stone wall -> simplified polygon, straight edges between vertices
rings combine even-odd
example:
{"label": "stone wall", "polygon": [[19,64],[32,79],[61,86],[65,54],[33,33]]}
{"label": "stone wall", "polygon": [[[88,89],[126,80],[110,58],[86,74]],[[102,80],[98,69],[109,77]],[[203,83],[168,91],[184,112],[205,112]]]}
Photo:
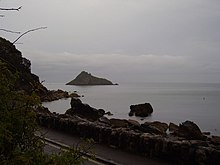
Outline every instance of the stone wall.
{"label": "stone wall", "polygon": [[175,164],[201,164],[199,165],[208,164],[220,164],[220,145],[218,142],[214,144],[210,138],[208,138],[205,140],[187,140],[183,138],[178,138],[174,136],[168,135],[153,135],[155,134],[137,132],[133,130],[126,128],[113,128],[104,124],[98,124],[95,122],[90,122],[84,119],[74,116],[63,115],[43,113],[38,113],[38,118],[39,122],[42,126],[54,129],[83,137],[92,138],[99,143],[104,144],[143,155],[149,157],[154,157],[165,160]]}

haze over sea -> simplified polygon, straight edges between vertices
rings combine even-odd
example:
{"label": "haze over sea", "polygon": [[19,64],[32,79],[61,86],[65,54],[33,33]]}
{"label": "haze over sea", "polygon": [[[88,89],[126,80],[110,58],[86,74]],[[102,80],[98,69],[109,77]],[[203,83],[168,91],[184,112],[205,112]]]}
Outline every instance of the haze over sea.
{"label": "haze over sea", "polygon": [[[122,83],[117,86],[69,86],[59,83],[48,83],[44,85],[51,89],[62,89],[71,92],[77,91],[79,95],[84,95],[80,99],[85,103],[98,109],[104,109],[105,111],[109,111],[114,114],[110,118],[134,119],[140,122],[151,121],[173,122],[178,124],[187,120],[190,120],[198,124],[202,131],[208,131],[216,135],[220,135],[220,109],[219,111],[220,103],[220,83]],[[135,104],[144,103],[149,102],[153,107],[154,111],[151,116],[145,118],[133,117],[129,117],[128,114],[130,110],[130,105]],[[43,104],[53,112],[64,113],[70,106],[70,99],[60,100]]]}

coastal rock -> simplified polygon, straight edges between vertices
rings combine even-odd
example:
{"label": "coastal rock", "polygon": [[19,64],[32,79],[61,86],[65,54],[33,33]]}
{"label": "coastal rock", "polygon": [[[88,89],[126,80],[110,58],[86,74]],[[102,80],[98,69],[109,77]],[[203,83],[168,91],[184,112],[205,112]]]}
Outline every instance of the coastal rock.
{"label": "coastal rock", "polygon": [[57,90],[49,90],[43,94],[41,96],[41,101],[44,102],[48,102],[58,100],[63,98],[67,98],[75,96],[73,97],[79,97],[79,95],[75,94],[74,95],[72,94],[69,95],[69,93],[65,91],[59,89]]}
{"label": "coastal rock", "polygon": [[127,121],[130,126],[139,128],[141,126],[139,122],[135,120],[129,119]]}
{"label": "coastal rock", "polygon": [[42,113],[51,114],[51,113],[48,108],[47,108],[43,106],[39,106],[34,110],[38,113]]}
{"label": "coastal rock", "polygon": [[87,72],[83,71],[75,78],[75,79],[67,83],[66,85],[115,85],[112,82],[108,80],[103,78],[99,78],[94,76]]}
{"label": "coastal rock", "polygon": [[214,144],[220,145],[220,136],[212,136],[211,138],[211,142]]}
{"label": "coastal rock", "polygon": [[165,134],[168,128],[168,124],[163,122],[155,121],[153,122],[152,122],[148,125],[151,127],[153,127],[159,129],[162,134]]}
{"label": "coastal rock", "polygon": [[178,131],[179,127],[179,126],[171,122],[169,124],[169,131],[172,132]]}
{"label": "coastal rock", "polygon": [[94,109],[96,108],[91,107],[87,104],[83,104],[80,99],[76,98],[72,98],[71,101],[71,108],[65,112],[67,113],[65,114],[73,115],[77,115],[83,118],[85,118],[89,120],[94,121],[101,117],[105,114],[105,111],[101,109],[100,110]]}
{"label": "coastal rock", "polygon": [[141,117],[146,117],[150,115],[153,111],[153,109],[150,103],[145,103],[143,104],[131,105],[130,108],[129,116],[133,116],[133,115]]}
{"label": "coastal rock", "polygon": [[[76,116],[63,115],[42,113],[38,113],[38,122],[43,126],[66,132],[73,135],[78,135],[82,137],[93,138],[96,142],[120,149],[126,150],[132,152],[149,157],[156,157],[167,161],[172,164],[199,164],[203,165],[214,164],[220,164],[220,149],[218,143],[214,143],[214,137],[217,142],[219,139],[213,136],[213,140],[207,139],[206,141],[200,140],[188,140],[183,137],[180,138],[172,135],[170,136],[159,135],[154,133],[149,133],[137,132],[127,127],[128,121],[119,119],[110,119],[111,124],[116,123],[117,127],[110,127],[109,125],[98,122],[91,122]],[[155,128],[154,130],[161,131],[154,126],[158,124],[158,128],[165,127],[165,125],[157,122],[148,122],[141,124],[149,128]],[[102,119],[106,120],[106,118],[99,118],[103,121]],[[130,121],[130,123],[135,123],[137,122]],[[187,123],[184,125],[188,125]]]}
{"label": "coastal rock", "polygon": [[187,139],[203,140],[205,139],[205,137],[202,133],[199,127],[193,122],[189,121],[187,121],[183,122],[183,123],[179,125],[179,128],[177,132],[176,130],[177,136],[183,137]]}
{"label": "coastal rock", "polygon": [[102,123],[106,123],[105,124],[111,125],[111,122],[110,121],[107,117],[103,116],[99,118],[98,121]]}
{"label": "coastal rock", "polygon": [[144,132],[156,134],[163,135],[161,134],[166,134],[167,128],[168,130],[168,125],[167,123],[163,123],[158,121],[153,121],[155,122],[146,122],[143,124],[141,124],[141,127]]}
{"label": "coastal rock", "polygon": [[113,114],[109,111],[105,113],[105,115],[112,116]]}
{"label": "coastal rock", "polygon": [[114,127],[118,127],[116,128],[120,127],[124,127],[124,128],[128,127],[128,123],[127,120],[122,119],[118,119],[112,118],[111,120],[110,118],[110,122],[113,128]]}

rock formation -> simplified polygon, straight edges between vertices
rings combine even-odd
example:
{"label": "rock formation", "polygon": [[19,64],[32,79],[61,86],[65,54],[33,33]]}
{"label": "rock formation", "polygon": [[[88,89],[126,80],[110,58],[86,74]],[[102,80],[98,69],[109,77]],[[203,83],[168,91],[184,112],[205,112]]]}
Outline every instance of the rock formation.
{"label": "rock formation", "polygon": [[81,97],[76,93],[72,93],[70,94],[66,91],[64,91],[59,89],[57,90],[49,90],[46,92],[42,94],[41,95],[41,101],[44,102],[49,102],[57,100],[64,98],[74,97],[78,98],[76,97]]}
{"label": "rock formation", "polygon": [[[159,158],[167,161],[173,164],[187,164],[206,165],[211,164],[216,165],[220,164],[220,137],[216,136],[208,137],[204,139],[196,139],[195,137],[188,139],[183,136],[179,137],[176,135],[168,135],[165,131],[168,127],[167,123],[154,122],[150,122],[143,124],[148,128],[152,128],[144,131],[140,131],[140,124],[137,122],[118,119],[108,119],[102,116],[98,121],[92,122],[74,115],[70,115],[66,114],[64,115],[54,114],[49,114],[46,112],[40,112],[37,114],[39,122],[42,126],[55,129],[61,131],[67,132],[73,135],[78,135],[82,137],[93,138],[96,142],[132,152],[148,157]],[[166,133],[161,134],[161,131]],[[188,125],[188,122],[185,124]]]}
{"label": "rock formation", "polygon": [[32,94],[30,93],[34,92],[40,97],[41,101],[50,101],[57,100],[62,98],[73,97],[66,92],[61,90],[55,91],[51,91],[49,90],[44,86],[40,83],[39,77],[31,72],[31,63],[29,59],[24,58],[19,50],[17,50],[15,46],[7,40],[0,37],[0,62],[1,62],[5,63],[8,69],[13,73],[20,76],[18,78],[16,81],[16,87],[15,85],[16,90],[22,90],[26,92],[28,94]]}
{"label": "rock formation", "polygon": [[110,81],[108,80],[103,78],[99,78],[92,75],[91,74],[84,71],[82,71],[75,79],[67,83],[66,85],[115,85]]}
{"label": "rock formation", "polygon": [[179,135],[177,136],[183,137],[187,139],[196,139],[203,140],[205,138],[200,129],[194,122],[188,121],[187,121],[183,122],[183,123],[179,125],[179,127],[177,131],[174,131],[174,134]]}
{"label": "rock formation", "polygon": [[93,121],[97,120],[105,114],[105,111],[100,109],[98,110],[92,107],[87,104],[83,104],[80,99],[74,98],[72,98],[71,101],[71,108],[65,112],[67,113],[65,114],[73,115],[77,115],[79,116],[87,119]]}
{"label": "rock formation", "polygon": [[133,116],[133,115],[141,117],[146,117],[150,115],[153,111],[153,109],[150,103],[147,103],[143,104],[131,105],[130,108],[129,116]]}

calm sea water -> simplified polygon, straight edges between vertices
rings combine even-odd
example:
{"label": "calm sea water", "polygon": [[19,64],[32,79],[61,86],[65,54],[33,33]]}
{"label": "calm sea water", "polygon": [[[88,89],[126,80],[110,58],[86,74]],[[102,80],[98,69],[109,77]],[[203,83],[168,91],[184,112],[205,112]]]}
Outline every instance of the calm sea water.
{"label": "calm sea water", "polygon": [[[216,135],[220,135],[220,84],[194,83],[126,83],[115,86],[67,86],[63,84],[49,83],[44,85],[51,89],[62,89],[70,92],[77,91],[78,94],[85,96],[80,99],[84,102],[96,108],[102,108],[115,114],[111,117],[126,119],[130,118],[142,122],[159,120],[167,123],[172,122],[178,124],[187,120],[191,120],[198,124],[202,131],[208,131]],[[154,111],[152,115],[142,120],[138,117],[129,117],[128,114],[130,110],[130,105],[140,103],[144,103],[149,102],[153,107]],[[48,103],[44,103],[44,105],[54,112],[63,113],[70,107],[70,99],[60,100]]]}

